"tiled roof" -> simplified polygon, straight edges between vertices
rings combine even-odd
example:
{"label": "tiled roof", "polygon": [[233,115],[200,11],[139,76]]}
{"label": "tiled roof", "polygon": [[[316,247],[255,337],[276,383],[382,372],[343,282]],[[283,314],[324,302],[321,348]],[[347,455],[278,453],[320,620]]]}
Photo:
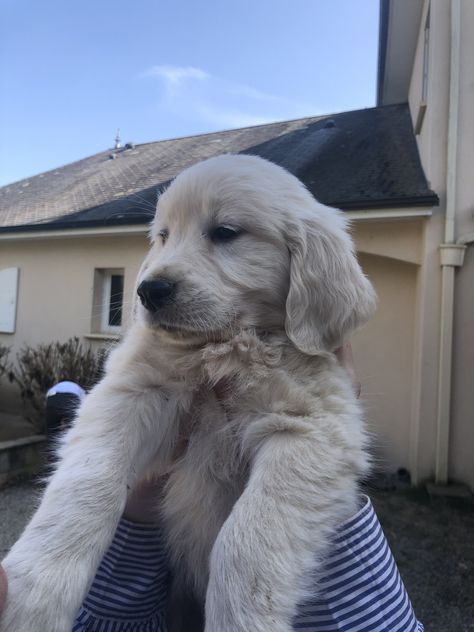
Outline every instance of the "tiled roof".
{"label": "tiled roof", "polygon": [[141,223],[149,220],[153,212],[160,186],[168,182],[187,166],[209,157],[223,153],[247,153],[260,155],[285,167],[300,178],[320,201],[343,209],[427,205],[437,204],[437,197],[428,187],[420,162],[407,105],[402,104],[368,109],[321,117],[314,117],[138,145],[118,150],[109,150],[42,174],[0,188],[0,230],[18,230],[20,226],[52,227]]}

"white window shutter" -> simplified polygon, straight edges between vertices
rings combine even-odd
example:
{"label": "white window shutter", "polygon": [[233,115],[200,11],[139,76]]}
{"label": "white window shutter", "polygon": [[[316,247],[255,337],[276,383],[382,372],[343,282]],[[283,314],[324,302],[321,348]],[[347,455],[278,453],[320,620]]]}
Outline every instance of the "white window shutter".
{"label": "white window shutter", "polygon": [[19,269],[17,268],[0,269],[0,333],[15,333],[15,328],[17,297]]}

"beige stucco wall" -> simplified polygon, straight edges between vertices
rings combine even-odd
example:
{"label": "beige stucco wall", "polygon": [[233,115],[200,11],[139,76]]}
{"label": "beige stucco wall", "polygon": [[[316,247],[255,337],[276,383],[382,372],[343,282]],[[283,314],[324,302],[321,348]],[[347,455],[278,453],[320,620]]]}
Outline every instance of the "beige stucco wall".
{"label": "beige stucco wall", "polygon": [[[451,474],[453,479],[468,481],[474,490],[474,460],[473,456],[474,444],[474,303],[474,244],[471,243],[465,257],[464,266],[456,272],[453,371],[453,397],[451,439]],[[474,160],[474,4],[469,0],[463,0],[461,18],[461,49],[459,123],[457,178],[457,214],[456,237],[460,238],[470,234],[474,241],[474,181],[472,171]]]}
{"label": "beige stucco wall", "polygon": [[413,468],[412,457],[415,439],[414,433],[416,391],[414,387],[416,324],[416,316],[418,308],[420,264],[422,260],[424,236],[428,220],[424,219],[399,221],[360,222],[356,224],[353,231],[361,265],[373,283],[378,295],[378,306],[375,314],[368,324],[354,335],[353,343],[357,372],[362,384],[362,399],[370,429],[373,434],[373,447],[377,465],[391,471],[399,467]]}
{"label": "beige stucco wall", "polygon": [[463,268],[458,271],[456,283],[456,303],[454,319],[454,346],[452,396],[452,417],[450,451],[450,470],[453,480],[467,481],[474,490],[474,340],[474,249],[472,245],[466,254]]}
{"label": "beige stucco wall", "polygon": [[[422,164],[431,186],[440,196],[440,206],[427,228],[425,245],[426,253],[423,272],[421,333],[422,347],[420,362],[421,377],[419,452],[420,477],[426,476],[431,468],[431,448],[426,449],[426,443],[432,444],[433,421],[436,417],[436,399],[440,317],[441,277],[439,246],[444,240],[444,217],[446,206],[447,146],[448,133],[451,25],[450,2],[442,0],[425,1],[424,14],[431,6],[427,109],[422,128],[417,138]],[[454,309],[454,326],[449,465],[450,479],[466,482],[474,489],[474,460],[471,455],[474,444],[474,391],[472,387],[474,336],[474,256],[470,245],[462,268],[456,270]],[[472,176],[474,157],[474,66],[474,4],[471,0],[461,0],[461,25],[459,107],[459,117],[457,141],[457,162],[455,240],[474,233],[474,180]],[[409,100],[412,117],[415,122],[421,96],[424,16],[421,23],[417,52],[410,85]]]}
{"label": "beige stucco wall", "polygon": [[417,266],[387,258],[368,255],[360,255],[361,264],[377,290],[379,300],[377,312],[370,322],[354,336],[353,345],[358,375],[362,385],[362,398],[370,430],[373,434],[373,447],[377,466],[393,471],[396,467],[410,467],[410,447],[411,409],[413,373],[412,367]]}
{"label": "beige stucco wall", "polygon": [[[130,313],[130,300],[136,275],[147,248],[147,239],[145,235],[135,235],[124,237],[115,236],[87,238],[69,238],[0,242],[0,268],[19,267],[19,278],[15,334],[0,333],[0,343],[11,347],[11,359],[23,345],[34,345],[56,341],[64,341],[73,336],[79,336],[81,341],[96,347],[110,344],[109,340],[86,338],[92,331],[93,295],[94,272],[95,268],[123,268],[125,272],[124,279],[124,293],[127,298],[123,308],[125,325]],[[21,407],[18,390],[4,379],[0,385],[0,411],[17,412]]]}
{"label": "beige stucco wall", "polygon": [[[71,336],[83,336],[91,333],[92,304],[94,273],[95,268],[125,268],[124,293],[130,300],[135,278],[147,247],[146,235],[123,237],[106,237],[2,242],[0,246],[0,268],[18,267],[20,271],[16,326],[15,334],[0,334],[0,342],[12,346],[13,353],[23,344],[35,344],[57,340],[65,340]],[[129,301],[124,310],[124,315],[128,316]]]}

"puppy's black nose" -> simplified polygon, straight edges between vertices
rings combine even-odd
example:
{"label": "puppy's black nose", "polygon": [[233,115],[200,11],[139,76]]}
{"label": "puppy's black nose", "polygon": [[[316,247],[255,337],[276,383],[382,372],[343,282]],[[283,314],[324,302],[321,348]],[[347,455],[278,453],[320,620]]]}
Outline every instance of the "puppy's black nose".
{"label": "puppy's black nose", "polygon": [[137,289],[137,293],[143,305],[148,311],[155,312],[164,304],[170,301],[175,291],[176,285],[175,283],[163,278],[157,278],[157,279],[141,282]]}

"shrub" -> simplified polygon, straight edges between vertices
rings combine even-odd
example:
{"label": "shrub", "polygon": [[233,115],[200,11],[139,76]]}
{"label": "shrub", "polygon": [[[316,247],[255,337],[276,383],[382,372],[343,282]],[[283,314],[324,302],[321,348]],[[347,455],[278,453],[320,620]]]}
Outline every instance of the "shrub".
{"label": "shrub", "polygon": [[34,412],[33,417],[28,419],[39,429],[43,428],[45,415],[45,396],[48,389],[58,382],[68,380],[75,382],[87,391],[100,379],[107,354],[106,350],[102,349],[97,352],[88,346],[84,347],[76,336],[63,343],[56,342],[48,344],[41,344],[35,347],[27,346],[18,352],[16,358],[17,362],[11,373],[11,379],[18,384],[23,401],[30,404]]}

